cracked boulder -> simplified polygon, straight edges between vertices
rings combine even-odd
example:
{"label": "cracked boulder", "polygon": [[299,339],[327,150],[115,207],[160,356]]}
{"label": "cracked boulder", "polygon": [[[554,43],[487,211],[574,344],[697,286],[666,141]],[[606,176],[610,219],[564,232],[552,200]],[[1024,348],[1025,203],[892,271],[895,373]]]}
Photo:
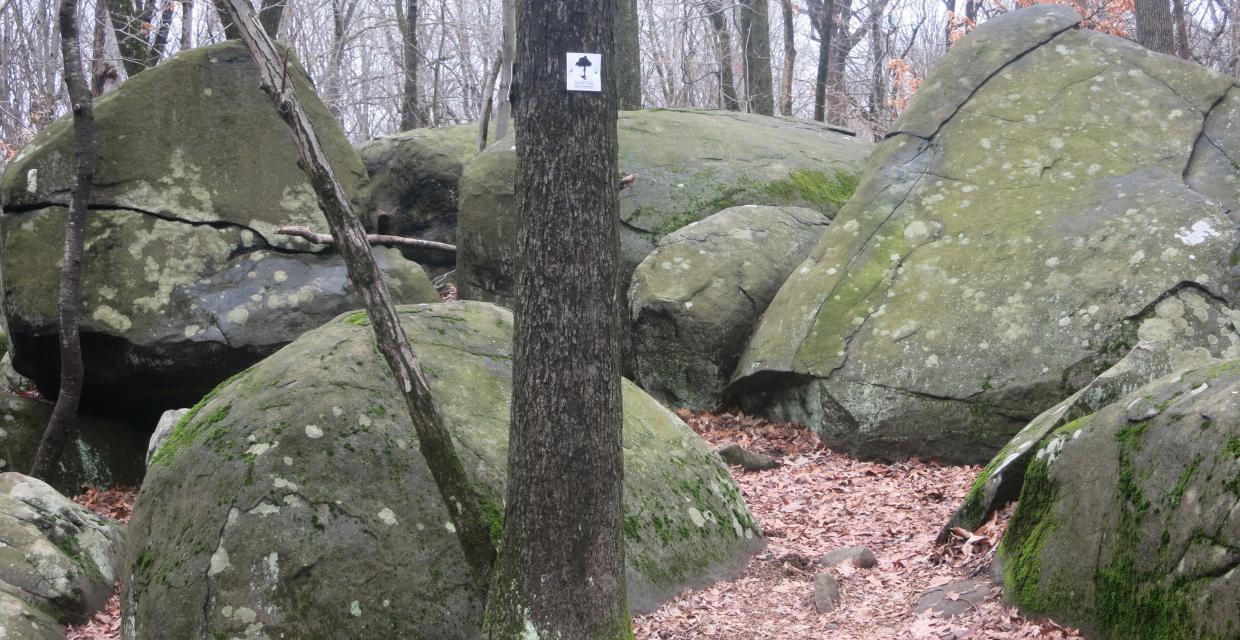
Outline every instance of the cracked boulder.
{"label": "cracked boulder", "polygon": [[[805,206],[830,217],[851,195],[864,160],[873,146],[820,123],[729,112],[652,109],[619,113],[619,172],[639,175],[636,182],[619,193],[622,282],[627,282],[635,267],[664,236],[690,223],[734,206],[743,204]],[[511,307],[517,256],[516,238],[515,151],[511,144],[495,144],[467,166],[461,178],[458,220],[458,286],[461,298],[483,300]]]}
{"label": "cracked boulder", "polygon": [[1231,360],[1159,379],[1132,392],[1097,411],[1061,426],[1037,451],[1026,472],[1021,497],[999,549],[1007,597],[1029,613],[1047,615],[1101,639],[1156,638],[1237,638],[1240,628],[1240,436],[1240,360]]}
{"label": "cracked boulder", "polygon": [[641,388],[665,404],[699,410],[716,410],[723,400],[722,394],[756,321],[787,276],[806,257],[830,222],[828,217],[811,209],[749,205],[727,209],[671,233],[660,240],[657,248],[636,267],[629,292],[629,310],[632,328],[634,380]]}
{"label": "cracked boulder", "polygon": [[1150,52],[1129,41],[1078,28],[1079,16],[1067,7],[1045,5],[1006,14],[981,26],[951,50],[874,153],[856,194],[838,215],[810,256],[787,280],[768,308],[747,347],[729,389],[751,413],[811,424],[830,446],[871,458],[931,457],[954,462],[983,463],[1035,417],[1084,386],[1129,352],[1142,318],[1166,297],[1188,286],[1227,308],[1237,301],[1235,257],[1240,234],[1218,193],[1193,188],[1191,161],[1205,144],[1227,144],[1226,136],[1203,137],[1239,90],[1234,79],[1179,59]]}
{"label": "cracked boulder", "polygon": [[0,558],[0,637],[25,640],[64,639],[64,623],[82,623],[93,612],[102,608],[113,592],[114,566],[123,553],[124,529],[118,523],[101,518],[63,496],[41,481],[11,472],[0,474]]}
{"label": "cracked boulder", "polygon": [[[402,398],[377,354],[366,314],[357,311],[310,332],[215,390],[181,421],[155,454],[135,506],[123,603],[127,637],[395,638],[448,640],[479,637],[482,607],[471,586],[468,566],[421,453]],[[624,381],[625,533],[629,606],[646,612],[685,589],[739,572],[761,541],[758,529],[721,459],[674,415],[630,383]],[[459,302],[399,307],[401,319],[472,480],[493,497],[488,517],[496,539],[501,533],[511,391],[512,313],[488,303]]]}
{"label": "cracked boulder", "polygon": [[[337,253],[275,232],[280,225],[304,225],[321,232],[327,229],[312,190],[298,166],[289,131],[257,84],[257,72],[241,44],[229,43],[185,51],[96,102],[95,121],[98,155],[83,265],[82,338],[86,370],[85,406],[100,410],[158,410],[190,404],[221,380],[341,312],[360,306]],[[9,164],[0,182],[0,270],[3,274],[3,304],[16,371],[34,380],[45,396],[54,397],[58,383],[57,290],[65,214],[72,180],[72,119],[63,118],[46,128]],[[359,159],[296,65],[291,75],[347,194],[365,175]],[[398,302],[422,302],[438,299],[423,272],[393,249],[376,251]]]}
{"label": "cracked boulder", "polygon": [[1056,432],[1066,424],[1097,411],[1144,385],[1169,374],[1240,358],[1240,313],[1193,288],[1186,288],[1162,300],[1141,319],[1135,336],[1138,342],[1128,354],[1084,387],[1035,418],[1004,446],[979,475],[963,503],[941,532],[939,541],[945,541],[954,526],[973,531],[989,519],[993,513],[1018,497],[1029,462]]}

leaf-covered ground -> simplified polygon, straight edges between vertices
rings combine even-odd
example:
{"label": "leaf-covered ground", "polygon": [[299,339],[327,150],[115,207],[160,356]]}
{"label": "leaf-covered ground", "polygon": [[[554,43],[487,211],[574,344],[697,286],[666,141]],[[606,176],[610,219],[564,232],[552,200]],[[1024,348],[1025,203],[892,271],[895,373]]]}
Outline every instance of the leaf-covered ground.
{"label": "leaf-covered ground", "polygon": [[[769,542],[739,578],[685,594],[651,614],[633,621],[638,640],[907,640],[1002,640],[1016,638],[1079,640],[1081,636],[1050,621],[1030,621],[1003,604],[996,588],[984,601],[952,620],[914,612],[914,606],[923,592],[960,580],[988,575],[994,547],[1006,523],[1007,511],[976,532],[957,531],[949,545],[934,545],[939,530],[981,469],[912,462],[885,464],[858,461],[826,450],[810,432],[793,426],[727,414],[697,414],[681,411],[681,417],[715,447],[731,443],[781,459],[780,468],[750,473],[733,467],[734,476],[753,514],[761,524]],[[127,523],[137,489],[102,490],[89,488],[73,499],[100,515]],[[68,640],[112,640],[119,637],[119,598],[115,596],[84,625],[68,627]],[[817,560],[830,550],[857,545],[867,546],[878,556],[878,567],[822,569]],[[815,613],[812,577],[823,570],[835,575],[843,592],[840,607],[827,614]]]}
{"label": "leaf-covered ground", "polygon": [[[1020,638],[1075,639],[1082,637],[1049,621],[1030,621],[1003,604],[997,588],[984,601],[952,620],[914,612],[914,606],[923,592],[959,580],[988,575],[994,547],[1006,522],[1006,512],[976,532],[958,531],[949,545],[935,547],[938,531],[961,500],[981,468],[909,462],[890,464],[864,462],[827,451],[808,430],[727,414],[696,414],[681,410],[681,417],[715,447],[730,443],[781,458],[783,466],[769,471],[747,472],[732,468],[740,489],[767,536],[768,544],[739,578],[686,594],[634,622],[639,640],[760,640],[995,639]],[[846,566],[832,570],[843,592],[840,606],[830,613],[818,614],[813,605],[813,575],[823,570],[817,560],[828,551],[864,544],[878,556],[878,567],[866,570]]]}

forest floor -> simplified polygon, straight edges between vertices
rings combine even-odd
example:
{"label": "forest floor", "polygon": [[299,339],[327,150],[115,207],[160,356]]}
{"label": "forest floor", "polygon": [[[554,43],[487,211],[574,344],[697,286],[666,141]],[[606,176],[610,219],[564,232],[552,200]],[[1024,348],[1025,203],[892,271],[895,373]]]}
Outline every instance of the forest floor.
{"label": "forest floor", "polygon": [[[767,543],[738,578],[684,594],[654,612],[634,620],[638,640],[767,640],[1008,639],[1012,638],[1081,639],[1080,633],[1048,621],[1031,621],[1003,602],[997,586],[983,592],[963,613],[948,621],[938,614],[917,614],[914,607],[923,593],[964,579],[989,577],[995,547],[1010,515],[1009,509],[975,532],[958,531],[950,543],[936,547],[935,538],[978,474],[981,467],[947,466],[914,461],[889,464],[859,461],[827,450],[807,429],[729,414],[701,414],[680,410],[679,415],[714,447],[735,443],[753,451],[778,457],[783,465],[772,470],[749,472],[731,468],[750,510],[762,527]],[[819,567],[819,557],[833,550],[858,544],[870,548],[879,560],[876,568],[859,569],[846,565],[830,570]],[[837,579],[841,592],[840,605],[828,614],[815,612],[813,575],[826,571]],[[955,601],[961,598],[948,588],[944,596]]]}
{"label": "forest floor", "polygon": [[[768,541],[738,578],[686,593],[633,623],[637,640],[1002,640],[1017,638],[1082,640],[1078,633],[1049,621],[1029,620],[1002,602],[998,587],[993,587],[960,615],[948,620],[937,614],[917,614],[914,607],[923,593],[962,580],[987,577],[996,546],[1010,514],[1009,509],[975,532],[960,531],[946,546],[934,544],[940,528],[963,498],[981,467],[939,465],[914,461],[889,464],[859,461],[827,450],[809,430],[737,415],[682,412],[678,414],[714,447],[734,443],[781,460],[779,468],[751,473],[732,467],[739,488]],[[99,514],[126,522],[137,488],[113,490],[88,489],[74,499]],[[119,637],[119,601],[116,596],[85,624],[68,628],[68,640],[111,640]],[[871,569],[819,567],[818,559],[829,551],[858,544],[871,549],[879,564]],[[826,614],[815,611],[813,577],[827,571],[837,579],[841,593],[839,607]]]}

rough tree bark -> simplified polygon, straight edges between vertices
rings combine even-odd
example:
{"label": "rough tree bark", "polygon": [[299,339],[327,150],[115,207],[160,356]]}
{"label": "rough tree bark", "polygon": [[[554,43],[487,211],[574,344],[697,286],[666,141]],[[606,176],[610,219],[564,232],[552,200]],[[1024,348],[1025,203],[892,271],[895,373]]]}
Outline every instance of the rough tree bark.
{"label": "rough tree bark", "polygon": [[93,111],[93,97],[82,66],[77,15],[77,0],[60,0],[58,18],[65,80],[73,113],[75,154],[74,159],[74,178],[69,209],[66,218],[62,267],[58,299],[60,353],[61,367],[58,398],[40,444],[29,475],[53,482],[64,447],[72,433],[72,425],[81,397],[84,375],[79,330],[80,292],[83,246],[95,162]]}
{"label": "rough tree bark", "polygon": [[710,22],[715,39],[720,68],[720,81],[722,97],[722,105],[725,110],[739,111],[739,102],[737,98],[732,68],[733,61],[730,31],[721,5],[718,0],[705,0],[704,9]]}
{"label": "rough tree bark", "polygon": [[492,98],[503,60],[501,47],[494,60],[485,85],[483,109],[479,123],[477,153],[481,153],[487,148],[489,129],[495,102]]}
{"label": "rough tree bark", "polygon": [[[419,64],[419,54],[417,44],[418,0],[406,0],[403,17],[398,20],[403,46],[403,90],[401,106],[401,131],[412,129],[421,126],[418,110],[417,68]],[[397,4],[399,10],[400,6],[399,0]]]}
{"label": "rough tree bark", "polygon": [[618,0],[615,43],[616,55],[615,67],[618,92],[619,108],[623,110],[636,110],[641,108],[642,95],[640,51],[639,46],[639,27],[637,7],[637,0]]}
{"label": "rough tree bark", "polygon": [[796,58],[794,12],[791,0],[782,0],[783,32],[783,66],[781,74],[780,103],[780,113],[785,116],[792,116],[792,89]]}
{"label": "rough tree bark", "polygon": [[137,0],[110,0],[110,16],[123,66],[128,76],[132,77],[154,64],[151,48],[145,39],[145,25],[151,24],[154,20],[155,3],[149,2],[143,5]]}
{"label": "rough tree bark", "polygon": [[886,0],[872,0],[868,23],[869,29],[872,82],[872,91],[870,99],[869,116],[876,140],[881,140],[888,124],[888,83],[886,67],[887,51],[887,43],[882,31],[881,24],[886,8]]}
{"label": "rough tree bark", "polygon": [[741,0],[738,7],[740,16],[740,33],[744,55],[746,99],[750,112],[766,115],[774,115],[774,110],[768,12],[768,0]]}
{"label": "rough tree bark", "polygon": [[480,494],[481,488],[470,481],[414,352],[403,331],[386,285],[370,251],[365,232],[333,172],[311,123],[287,76],[286,63],[258,22],[246,0],[218,0],[224,4],[258,67],[261,87],[270,95],[279,113],[291,129],[299,162],[314,190],[346,266],[350,282],[361,295],[380,349],[404,397],[419,443],[419,448],[436,483],[467,561],[473,569],[479,592],[485,594],[487,578],[495,556],[488,524],[483,515],[482,503],[492,498]]}
{"label": "rough tree bark", "polygon": [[818,0],[813,21],[819,35],[819,53],[815,86],[815,93],[813,119],[822,122],[826,122],[827,110],[828,77],[831,62],[832,42],[832,35],[835,30],[833,0]]}
{"label": "rough tree bark", "polygon": [[212,0],[217,12],[220,21],[223,26],[225,38],[232,40],[241,38],[239,27],[232,18],[226,5],[227,0]]}
{"label": "rough tree bark", "polygon": [[1170,54],[1174,53],[1173,24],[1169,0],[1135,0],[1136,34],[1138,43],[1153,51]]}
{"label": "rough tree bark", "polygon": [[[554,638],[558,640],[608,640],[632,637],[625,590],[621,510],[623,463],[621,443],[619,249],[617,188],[617,94],[613,34],[616,0],[522,0],[518,14],[516,138],[520,263],[517,270],[512,411],[504,533],[484,622],[485,639]],[[570,92],[565,90],[566,52],[601,52],[603,92]]]}

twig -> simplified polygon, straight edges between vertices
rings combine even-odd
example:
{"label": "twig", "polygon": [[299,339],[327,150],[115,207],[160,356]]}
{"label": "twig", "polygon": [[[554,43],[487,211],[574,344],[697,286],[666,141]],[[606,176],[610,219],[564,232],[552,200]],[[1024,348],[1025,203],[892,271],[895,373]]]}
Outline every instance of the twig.
{"label": "twig", "polygon": [[[364,237],[370,245],[399,245],[441,250],[456,253],[456,245],[402,236],[374,234],[368,234]],[[277,229],[277,234],[302,238],[314,244],[331,245],[335,244],[335,240],[330,234],[319,234],[304,226],[283,226]]]}

